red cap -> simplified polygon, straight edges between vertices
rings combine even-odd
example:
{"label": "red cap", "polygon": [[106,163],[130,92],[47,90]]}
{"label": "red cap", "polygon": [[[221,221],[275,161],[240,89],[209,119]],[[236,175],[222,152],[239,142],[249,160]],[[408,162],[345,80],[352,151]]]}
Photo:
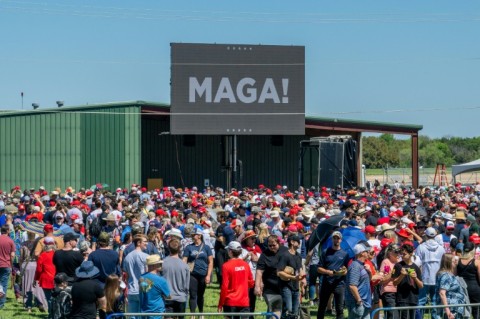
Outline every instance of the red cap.
{"label": "red cap", "polygon": [[85,196],[89,196],[93,194],[93,191],[89,190],[87,190],[85,194],[87,195]]}
{"label": "red cap", "polygon": [[402,246],[406,245],[410,245],[410,246],[414,247],[414,246],[413,242],[409,240],[405,240],[405,242],[404,240]]}
{"label": "red cap", "polygon": [[157,209],[156,211],[156,215],[159,216],[165,216],[166,214],[166,212],[165,211],[161,209]]}
{"label": "red cap", "polygon": [[383,238],[381,241],[380,245],[382,249],[387,247],[389,244],[393,243],[393,239],[389,238]]}
{"label": "red cap", "polygon": [[205,207],[202,206],[198,208],[197,211],[198,212],[202,213],[206,213],[206,211],[207,211]]}
{"label": "red cap", "polygon": [[38,219],[38,218],[37,214],[29,214],[31,215],[27,215],[25,219],[25,221],[30,221],[30,220],[35,218]]}
{"label": "red cap", "polygon": [[469,237],[469,241],[475,244],[480,244],[480,237],[476,234],[474,234]]}
{"label": "red cap", "polygon": [[147,192],[147,188],[146,187],[142,187],[141,190],[143,192]]}
{"label": "red cap", "polygon": [[258,189],[263,189],[266,187],[262,184],[259,184],[258,187]]}
{"label": "red cap", "polygon": [[78,206],[82,203],[79,202],[81,201],[75,200],[71,202],[71,205],[74,206]]}
{"label": "red cap", "polygon": [[403,238],[409,238],[412,236],[404,229],[402,229],[396,232],[398,236],[402,237]]}
{"label": "red cap", "polygon": [[21,211],[25,210],[25,206],[22,204],[21,203],[18,207],[18,210],[23,210]]}
{"label": "red cap", "polygon": [[276,185],[276,189],[282,189],[282,186],[280,185]]}
{"label": "red cap", "polygon": [[45,233],[48,233],[53,232],[53,226],[51,224],[47,224],[43,227],[45,228],[43,229]]}
{"label": "red cap", "polygon": [[79,216],[77,214],[73,214],[70,218],[73,222],[74,221],[77,219],[79,219]]}
{"label": "red cap", "polygon": [[287,230],[290,232],[298,232],[298,228],[297,225],[292,224],[290,225],[289,226]]}
{"label": "red cap", "polygon": [[178,212],[174,210],[174,211],[171,212],[171,217],[178,217],[179,213]]}
{"label": "red cap", "polygon": [[376,233],[376,230],[374,226],[370,225],[369,225],[365,227],[364,232],[369,234],[373,234],[372,235]]}
{"label": "red cap", "polygon": [[379,218],[377,222],[377,226],[378,225],[388,224],[390,220],[390,218],[388,217],[381,217],[383,218]]}

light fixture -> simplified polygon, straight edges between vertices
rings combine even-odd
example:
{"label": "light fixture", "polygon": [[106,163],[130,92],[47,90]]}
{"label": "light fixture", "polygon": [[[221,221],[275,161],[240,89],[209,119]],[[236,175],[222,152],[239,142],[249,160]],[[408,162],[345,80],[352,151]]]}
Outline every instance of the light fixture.
{"label": "light fixture", "polygon": [[32,106],[34,110],[38,109],[39,108],[39,104],[37,103],[32,103]]}
{"label": "light fixture", "polygon": [[60,107],[64,106],[64,101],[56,101],[57,106]]}

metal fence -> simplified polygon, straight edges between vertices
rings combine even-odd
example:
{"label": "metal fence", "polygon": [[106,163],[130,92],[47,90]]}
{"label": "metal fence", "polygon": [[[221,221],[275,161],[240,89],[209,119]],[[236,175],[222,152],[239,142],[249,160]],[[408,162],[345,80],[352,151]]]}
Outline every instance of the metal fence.
{"label": "metal fence", "polygon": [[255,319],[280,319],[275,313],[271,312],[261,312],[251,313],[237,312],[235,313],[114,313],[107,316],[106,319],[149,319],[155,317],[160,317],[163,319],[175,318],[194,319],[218,319],[222,318]]}
{"label": "metal fence", "polygon": [[476,319],[480,319],[480,303],[476,303],[474,304],[441,305],[427,306],[419,306],[397,307],[379,308],[372,310],[371,315],[370,313],[371,318],[382,318],[383,313],[383,319],[467,319],[471,318]]}

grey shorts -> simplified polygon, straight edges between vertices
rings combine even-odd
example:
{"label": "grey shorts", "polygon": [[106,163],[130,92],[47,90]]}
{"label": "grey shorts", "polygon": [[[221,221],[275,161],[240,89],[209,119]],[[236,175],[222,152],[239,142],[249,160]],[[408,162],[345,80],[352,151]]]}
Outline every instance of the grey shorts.
{"label": "grey shorts", "polygon": [[280,294],[264,294],[264,298],[267,305],[267,311],[270,312],[281,312],[282,310],[282,306],[283,302],[282,297]]}

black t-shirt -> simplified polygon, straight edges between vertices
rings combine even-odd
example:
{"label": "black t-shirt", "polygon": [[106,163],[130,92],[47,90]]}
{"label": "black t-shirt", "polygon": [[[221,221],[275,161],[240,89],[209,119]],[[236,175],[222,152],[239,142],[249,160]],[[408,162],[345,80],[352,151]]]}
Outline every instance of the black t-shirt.
{"label": "black t-shirt", "polygon": [[64,250],[57,250],[54,254],[53,259],[53,263],[56,268],[56,273],[64,272],[65,274],[73,280],[76,276],[75,275],[75,270],[80,266],[84,259],[82,255],[79,251],[71,250],[66,251]]}
{"label": "black t-shirt", "polygon": [[259,259],[257,263],[257,269],[263,270],[262,279],[264,285],[263,292],[266,294],[281,294],[281,289],[279,284],[280,280],[277,274],[278,255],[289,250],[285,247],[281,246],[276,254],[268,249],[261,254]]}
{"label": "black t-shirt", "polygon": [[[417,305],[418,303],[419,289],[411,277],[407,275],[402,280],[397,287],[396,300],[397,306],[398,304],[407,305]],[[416,271],[417,278],[421,279],[422,277],[420,268],[413,262],[412,265],[408,265],[403,261],[400,262],[395,264],[393,273],[392,278],[396,278],[400,276],[402,268],[406,268],[407,272],[411,269],[413,269],[409,271]]]}
{"label": "black t-shirt", "polygon": [[97,280],[89,279],[85,279],[77,281],[73,284],[72,289],[72,299],[73,303],[71,313],[69,319],[96,319],[97,308],[96,305],[97,299],[104,297],[104,292],[100,284]]}
{"label": "black t-shirt", "polygon": [[224,224],[220,224],[217,229],[215,233],[216,238],[217,238],[214,245],[214,250],[217,251],[218,251],[225,248],[224,244],[218,240],[219,237],[224,236],[223,229],[228,225]]}
{"label": "black t-shirt", "polygon": [[[283,252],[278,254],[278,260],[277,271],[283,271],[288,266],[293,268],[295,272],[294,275],[298,275],[302,265],[302,260],[301,256],[296,251],[293,256],[287,249]],[[288,287],[294,291],[299,291],[299,282],[290,280],[291,281],[285,281],[280,279],[280,287]]]}

